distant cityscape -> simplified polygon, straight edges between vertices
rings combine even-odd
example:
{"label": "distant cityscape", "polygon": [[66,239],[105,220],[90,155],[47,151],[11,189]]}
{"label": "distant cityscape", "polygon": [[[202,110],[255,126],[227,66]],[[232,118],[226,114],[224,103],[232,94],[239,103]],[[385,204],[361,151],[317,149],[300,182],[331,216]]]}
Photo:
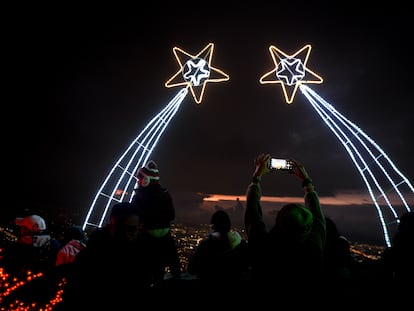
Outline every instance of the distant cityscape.
{"label": "distant cityscape", "polygon": [[[210,230],[210,224],[204,224],[188,225],[180,224],[173,224],[172,229],[172,233],[177,242],[179,255],[181,260],[183,272],[185,271],[190,257],[199,243],[199,241],[207,236]],[[372,245],[360,243],[351,243],[351,250],[353,255],[357,261],[376,260],[380,258],[385,246]],[[0,258],[2,249],[1,246],[14,241],[17,239],[16,235],[9,229],[4,227],[0,227],[1,242],[0,249]],[[237,230],[245,240],[247,238],[244,229],[235,227],[232,230]]]}
{"label": "distant cityscape", "polygon": [[[188,264],[188,260],[193,252],[199,241],[208,235],[210,228],[209,224],[202,224],[190,226],[191,225],[174,224],[172,228],[172,232],[177,241],[179,253],[183,269],[184,272]],[[384,246],[373,245],[358,243],[352,243],[351,248],[352,254],[356,261],[360,262],[372,260],[374,261],[380,259],[382,253],[384,249]],[[244,229],[238,228],[232,228],[236,230],[246,239],[246,235]]]}
{"label": "distant cityscape", "polygon": [[[209,234],[210,228],[209,224],[188,225],[178,224],[173,224],[172,229],[172,233],[177,242],[179,254],[183,272],[182,279],[194,279],[195,277],[189,274],[187,270],[188,261],[201,239],[205,238]],[[19,279],[14,276],[9,274],[0,265],[0,306],[5,298],[20,287],[24,287],[36,279],[43,277],[43,273],[33,274],[29,271],[26,278]],[[376,261],[381,258],[384,247],[380,246],[356,243],[352,243],[351,248],[352,254],[356,262],[365,263],[371,263]],[[53,310],[55,306],[61,302],[65,284],[64,280],[58,284],[55,295],[43,305],[37,301],[14,301],[12,307],[19,306],[16,310],[23,310],[28,311],[33,310]],[[0,260],[3,249],[5,245],[17,242],[17,236],[11,229],[0,226],[0,236],[1,240],[0,249]],[[246,238],[244,230],[239,228],[232,228],[242,234],[242,238]],[[12,304],[7,307],[0,307],[0,311],[7,310],[11,310]],[[166,271],[166,278],[169,278],[169,271]]]}

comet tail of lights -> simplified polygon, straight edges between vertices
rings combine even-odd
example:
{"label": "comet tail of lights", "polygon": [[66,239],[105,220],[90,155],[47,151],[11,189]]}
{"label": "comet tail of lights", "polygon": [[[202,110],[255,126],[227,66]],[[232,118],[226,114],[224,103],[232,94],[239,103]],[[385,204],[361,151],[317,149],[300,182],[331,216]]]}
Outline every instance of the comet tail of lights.
{"label": "comet tail of lights", "polygon": [[274,69],[262,76],[259,80],[261,84],[276,83],[281,84],[284,96],[288,104],[292,103],[298,87],[317,112],[346,149],[353,162],[361,175],[376,209],[382,228],[386,245],[391,247],[390,230],[395,230],[403,213],[410,211],[414,204],[414,189],[409,180],[405,177],[380,146],[357,126],[342,115],[335,108],[304,84],[315,83],[322,83],[323,79],[307,67],[311,46],[307,45],[292,55],[287,55],[275,46],[270,46],[269,50],[275,65]]}
{"label": "comet tail of lights", "polygon": [[380,146],[357,126],[342,115],[333,107],[307,86],[300,86],[301,91],[331,130],[344,146],[362,177],[377,211],[384,234],[384,238],[387,246],[391,246],[390,236],[389,231],[391,226],[399,223],[399,218],[405,211],[410,211],[414,203],[414,189],[409,180],[405,177]]}
{"label": "comet tail of lights", "polygon": [[105,220],[108,212],[113,204],[131,199],[134,188],[136,184],[136,178],[134,174],[139,167],[146,163],[156,145],[172,119],[175,115],[188,92],[186,88],[180,90],[176,96],[152,119],[132,142],[126,150],[116,162],[106,177],[95,196],[87,214],[82,227],[87,230],[88,226],[97,227],[101,227]]}
{"label": "comet tail of lights", "polygon": [[[214,45],[210,43],[196,55],[193,56],[176,47],[173,50],[180,67],[179,71],[165,83],[165,87],[186,86],[179,90],[176,96],[168,103],[164,109],[153,118],[133,141],[117,161],[109,172],[96,194],[88,211],[82,226],[84,230],[97,228],[102,226],[112,205],[124,201],[131,201],[134,187],[136,186],[136,181],[135,173],[138,168],[145,165],[163,133],[176,113],[188,93],[189,87],[197,104],[201,103],[207,82],[219,82],[229,80],[229,76],[220,70],[211,66]],[[184,54],[187,58],[185,62],[181,61]],[[184,79],[184,82],[179,82],[178,79]]]}

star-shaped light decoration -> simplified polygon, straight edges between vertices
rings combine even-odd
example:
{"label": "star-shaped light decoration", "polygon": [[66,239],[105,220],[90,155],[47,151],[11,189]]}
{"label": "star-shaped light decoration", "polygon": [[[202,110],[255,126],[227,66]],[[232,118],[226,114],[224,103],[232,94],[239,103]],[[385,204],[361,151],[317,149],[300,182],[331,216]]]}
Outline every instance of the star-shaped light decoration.
{"label": "star-shaped light decoration", "polygon": [[306,45],[302,48],[292,55],[288,55],[273,45],[268,48],[275,64],[275,68],[262,76],[259,80],[261,84],[274,84],[278,83],[282,85],[283,92],[287,103],[290,104],[292,103],[296,93],[301,84],[306,84],[310,83],[319,84],[323,82],[323,79],[318,75],[306,67],[311,50],[311,45]]}
{"label": "star-shaped light decoration", "polygon": [[165,84],[166,87],[185,86],[190,88],[193,97],[197,104],[201,103],[207,83],[212,82],[220,82],[229,80],[229,75],[218,69],[211,66],[211,64],[214,47],[214,43],[210,43],[196,55],[192,55],[177,47],[172,48],[180,67],[179,71],[170,78]]}

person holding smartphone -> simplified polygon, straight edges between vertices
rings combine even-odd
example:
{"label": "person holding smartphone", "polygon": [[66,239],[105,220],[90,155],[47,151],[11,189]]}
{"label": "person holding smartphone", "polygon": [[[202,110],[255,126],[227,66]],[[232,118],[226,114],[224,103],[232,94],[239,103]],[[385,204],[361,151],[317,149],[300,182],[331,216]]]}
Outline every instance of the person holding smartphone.
{"label": "person holding smartphone", "polygon": [[[252,179],[247,189],[246,196],[246,207],[244,217],[245,228],[248,238],[249,253],[251,260],[251,277],[255,286],[270,284],[280,284],[284,286],[288,284],[309,284],[309,282],[323,277],[323,253],[326,237],[326,229],[325,218],[319,202],[319,198],[312,181],[304,166],[296,160],[289,159],[290,165],[287,176],[294,176],[299,179],[300,184],[304,191],[304,203],[289,203],[284,205],[276,215],[274,225],[267,231],[263,217],[261,201],[262,191],[262,177],[272,171],[271,161],[272,157],[268,154],[259,154],[255,160]],[[284,195],[276,193],[274,195]]]}

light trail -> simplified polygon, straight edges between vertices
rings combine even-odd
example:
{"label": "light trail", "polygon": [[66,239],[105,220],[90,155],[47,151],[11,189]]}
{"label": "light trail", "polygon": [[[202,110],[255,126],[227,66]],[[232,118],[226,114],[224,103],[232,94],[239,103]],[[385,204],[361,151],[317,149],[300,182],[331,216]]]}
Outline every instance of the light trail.
{"label": "light trail", "polygon": [[[269,50],[273,60],[275,68],[262,76],[258,81],[262,84],[280,84],[287,103],[291,104],[298,88],[299,88],[325,123],[339,140],[344,147],[364,181],[377,212],[383,232],[385,243],[391,247],[390,230],[395,230],[400,218],[405,212],[410,211],[414,204],[414,189],[409,180],[405,177],[380,146],[357,126],[341,114],[331,105],[305,84],[316,83],[322,83],[323,79],[307,67],[311,48],[310,44],[305,46],[290,56],[274,46],[270,46]],[[405,185],[406,189],[401,190]]]}
{"label": "light trail", "polygon": [[201,103],[207,83],[212,82],[220,82],[229,80],[229,76],[219,69],[216,68],[211,65],[214,48],[214,43],[209,43],[197,55],[192,55],[177,47],[173,47],[173,51],[180,68],[165,84],[166,87],[185,86],[180,89],[175,97],[167,104],[165,108],[152,119],[139,134],[117,161],[107,175],[105,179],[95,195],[86,216],[82,226],[83,230],[94,229],[102,226],[107,219],[109,210],[114,204],[125,201],[131,201],[133,193],[137,181],[135,174],[138,168],[145,165],[156,146],[160,138],[177,112],[188,92],[189,88],[194,99],[197,104]]}
{"label": "light trail", "polygon": [[116,162],[106,177],[96,194],[85,218],[82,228],[86,230],[88,226],[97,227],[101,227],[105,220],[108,212],[111,206],[116,203],[131,199],[133,191],[137,180],[134,175],[137,169],[147,161],[170,122],[177,112],[188,92],[188,88],[183,88],[178,93],[166,106],[163,110],[156,115],[145,127]]}
{"label": "light trail", "polygon": [[[403,213],[411,210],[410,206],[414,201],[414,188],[407,178],[406,178],[380,146],[357,126],[341,114],[332,106],[307,86],[301,84],[300,89],[323,120],[345,148],[354,163],[364,182],[375,207],[380,221],[387,246],[391,246],[390,233],[389,235],[390,225],[399,224],[399,219]],[[400,204],[397,203],[391,204],[391,195],[395,203],[395,197],[399,198]],[[388,208],[389,212],[385,218],[384,208]],[[407,186],[406,193],[400,190],[403,186]],[[397,209],[401,204],[402,208],[399,213]],[[411,198],[406,200],[405,195]],[[382,205],[380,201],[384,201]]]}
{"label": "light trail", "polygon": [[[381,147],[357,126],[341,114],[331,105],[305,84],[314,83],[322,83],[322,78],[305,66],[308,61],[311,49],[311,45],[307,45],[292,55],[288,55],[274,46],[269,47],[276,69],[271,70],[260,78],[260,83],[265,84],[280,83],[287,103],[292,103],[297,90],[300,89],[315,110],[345,148],[363,180],[376,209],[387,246],[391,246],[390,233],[391,226],[395,227],[403,213],[411,210],[414,203],[414,188]],[[111,169],[95,196],[87,214],[83,226],[84,231],[89,225],[95,228],[102,226],[112,204],[132,199],[133,190],[136,185],[135,173],[138,168],[146,163],[168,125],[177,112],[180,106],[190,89],[196,103],[201,103],[207,82],[220,82],[229,80],[229,76],[220,70],[211,66],[214,45],[211,43],[195,56],[175,47],[173,50],[180,67],[179,71],[165,83],[165,87],[184,86],[162,111],[155,116],[144,128]],[[182,82],[176,80],[181,75]]]}

